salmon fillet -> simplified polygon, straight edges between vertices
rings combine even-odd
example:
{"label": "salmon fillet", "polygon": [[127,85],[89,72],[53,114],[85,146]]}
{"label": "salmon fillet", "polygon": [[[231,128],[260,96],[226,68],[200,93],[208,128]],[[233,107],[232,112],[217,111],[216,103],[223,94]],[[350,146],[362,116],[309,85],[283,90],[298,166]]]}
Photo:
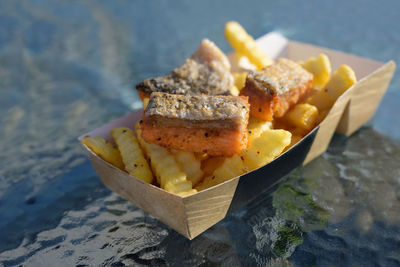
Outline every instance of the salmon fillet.
{"label": "salmon fillet", "polygon": [[230,95],[229,89],[233,86],[233,78],[230,72],[230,64],[225,54],[212,42],[205,38],[195,53],[181,66],[177,68],[167,75],[160,77],[147,79],[135,86],[139,94],[142,99],[149,96],[152,92],[162,92],[174,94],[198,94],[221,95]]}
{"label": "salmon fillet", "polygon": [[294,105],[304,98],[312,88],[313,75],[304,69],[298,64],[290,60],[281,58],[276,63],[261,70],[250,72],[247,76],[245,86],[241,91],[240,95],[247,96],[249,97],[250,109],[250,115],[258,119],[266,121],[272,121],[274,117],[281,117]]}
{"label": "salmon fillet", "polygon": [[228,157],[239,153],[247,147],[247,126],[249,115],[249,105],[247,97],[233,96],[186,95],[177,95],[162,93],[152,93],[150,97],[149,103],[143,115],[141,123],[142,135],[143,139],[147,142],[157,144],[166,148],[201,153],[206,153],[213,156],[224,156]]}

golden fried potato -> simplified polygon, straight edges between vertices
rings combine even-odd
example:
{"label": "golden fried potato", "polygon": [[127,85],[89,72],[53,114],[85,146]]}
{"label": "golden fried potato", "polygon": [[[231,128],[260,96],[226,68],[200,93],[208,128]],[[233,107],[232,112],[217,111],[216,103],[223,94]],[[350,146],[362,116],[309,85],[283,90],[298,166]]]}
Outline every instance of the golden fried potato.
{"label": "golden fried potato", "polygon": [[225,157],[208,157],[208,158],[202,161],[201,164],[201,168],[204,174],[204,176],[208,176],[212,174],[216,169],[222,165],[225,159]]}
{"label": "golden fried potato", "polygon": [[149,97],[147,97],[143,99],[143,109],[147,109],[146,108],[149,102]]}
{"label": "golden fried potato", "polygon": [[[180,195],[186,195],[195,192],[192,188],[192,182],[187,180],[187,175],[181,170],[179,165],[174,156],[165,148],[154,144],[150,144],[144,141],[141,135],[140,123],[135,124],[135,128],[140,145],[144,148],[144,150],[151,162],[152,170],[156,176],[157,180],[161,187],[167,191]],[[190,189],[188,189],[188,185],[190,185]]]}
{"label": "golden fried potato", "polygon": [[182,193],[183,192],[187,192],[193,190],[192,187],[192,183],[189,181],[181,181],[183,182],[175,183],[175,184],[171,182],[167,182],[164,188],[166,191],[173,192],[178,192]]}
{"label": "golden fried potato", "polygon": [[235,155],[229,158],[225,158],[225,159],[221,166],[216,169],[211,176],[206,177],[196,188],[199,191],[221,183],[238,176],[246,172],[246,169],[239,155]]}
{"label": "golden fried potato", "polygon": [[349,88],[357,82],[357,80],[354,71],[349,66],[344,64],[339,67],[333,74],[331,78],[325,88],[325,90],[330,97],[335,100]]}
{"label": "golden fried potato", "polygon": [[[333,105],[338,97],[354,84],[358,81],[357,80],[354,71],[347,65],[341,65],[333,74],[331,78],[327,84],[324,89],[314,92],[311,96],[307,98],[305,102],[314,106],[317,107],[320,113],[325,110],[329,110]],[[323,113],[327,114],[326,112]]]}
{"label": "golden fried potato", "polygon": [[248,125],[248,131],[249,143],[251,143],[254,139],[259,137],[264,131],[272,128],[272,122],[264,121],[259,120],[252,117],[250,117]]}
{"label": "golden fried potato", "polygon": [[230,89],[230,91],[231,95],[236,96],[238,96],[240,92],[236,86],[234,84]]}
{"label": "golden fried potato", "polygon": [[240,53],[236,51],[234,51],[230,57],[230,61],[233,68],[233,70],[242,69],[253,71],[257,70],[257,67],[253,64],[250,61],[247,56]]}
{"label": "golden fried potato", "polygon": [[128,173],[133,176],[138,178],[148,183],[153,183],[153,175],[140,147],[137,139],[133,130],[128,128],[122,127],[120,128],[111,129],[111,133],[116,143],[122,157],[122,160]]}
{"label": "golden fried potato", "polygon": [[195,185],[200,181],[203,176],[203,172],[201,169],[201,160],[196,157],[195,153],[191,152],[182,151],[176,150],[171,150],[172,154],[174,155],[176,160],[179,164],[181,169],[187,175],[187,179],[191,181],[193,185]]}
{"label": "golden fried potato", "polygon": [[317,119],[317,124],[318,124],[323,121],[328,114],[329,113],[329,109],[325,110],[320,111]]}
{"label": "golden fried potato", "polygon": [[[240,156],[236,155],[230,158],[216,157],[211,157],[202,162],[202,168],[206,177],[203,181],[196,186],[196,190],[203,190],[210,187],[240,175],[250,169],[254,169],[267,163],[280,154],[286,146],[290,144],[290,132],[282,130],[271,130],[272,124],[271,122],[266,122],[251,118],[248,125],[249,135],[249,146]],[[265,132],[271,132],[266,134]]]}
{"label": "golden fried potato", "polygon": [[125,169],[121,156],[118,150],[110,143],[99,136],[94,138],[90,136],[85,136],[81,141],[82,143],[91,149],[94,153],[98,155],[103,159],[108,162],[120,169],[123,170]]}
{"label": "golden fried potato", "polygon": [[313,82],[313,87],[323,88],[327,83],[329,81],[331,72],[332,70],[330,61],[327,55],[323,54],[321,54],[316,58],[312,57],[307,60],[304,62],[299,62],[302,66],[304,68],[308,71],[312,73],[314,75]]}
{"label": "golden fried potato", "polygon": [[239,73],[233,73],[234,81],[234,83],[236,87],[240,92],[245,85],[246,79],[248,72],[241,72]]}
{"label": "golden fried potato", "polygon": [[269,65],[273,64],[273,60],[266,55],[260,48],[253,39],[245,30],[239,23],[232,21],[225,24],[225,36],[227,40],[234,49],[237,52],[242,55],[245,55],[250,61],[253,64],[259,69],[261,69]]}
{"label": "golden fried potato", "polygon": [[298,128],[294,128],[286,129],[292,133],[292,135],[297,135],[303,137],[309,133],[309,131],[307,130],[305,130],[301,128],[297,127]]}
{"label": "golden fried potato", "polygon": [[285,148],[283,152],[287,151],[288,150],[293,146],[299,142],[304,136],[296,134],[294,134],[292,133],[291,141],[289,145]]}
{"label": "golden fried potato", "polygon": [[180,196],[186,196],[197,193],[198,191],[195,189],[190,189],[192,190],[185,191],[181,191],[177,193],[176,194]]}
{"label": "golden fried potato", "polygon": [[306,103],[304,104],[298,104],[296,105],[286,113],[282,119],[291,125],[305,130],[308,131],[315,127],[318,121],[318,109],[314,106]]}
{"label": "golden fried potato", "polygon": [[243,151],[241,156],[243,160],[245,166],[250,170],[258,168],[268,163],[281,154],[285,147],[291,143],[291,132],[284,130],[265,130],[260,136],[252,141],[247,149]]}
{"label": "golden fried potato", "polygon": [[334,103],[336,99],[331,98],[327,93],[325,89],[323,89],[313,93],[313,94],[306,99],[305,103],[307,103],[316,107],[319,111],[326,110],[330,109]]}

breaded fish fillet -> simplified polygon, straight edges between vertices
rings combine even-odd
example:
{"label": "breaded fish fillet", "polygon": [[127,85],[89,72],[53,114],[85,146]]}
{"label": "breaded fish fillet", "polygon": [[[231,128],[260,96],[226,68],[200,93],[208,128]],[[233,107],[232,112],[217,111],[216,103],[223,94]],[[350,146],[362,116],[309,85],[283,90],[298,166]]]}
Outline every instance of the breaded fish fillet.
{"label": "breaded fish fillet", "polygon": [[290,107],[297,103],[303,97],[307,94],[312,87],[313,75],[304,69],[297,63],[288,59],[280,58],[276,63],[265,68],[259,71],[254,71],[249,73],[246,79],[245,87],[241,91],[240,95],[248,96],[251,107],[250,112],[251,116],[264,121],[271,121],[275,117],[282,117]]}
{"label": "breaded fish fillet", "polygon": [[247,97],[229,96],[187,95],[177,95],[162,93],[152,93],[150,97],[149,103],[143,115],[141,127],[143,139],[150,143],[154,143],[172,149],[201,153],[206,153],[213,156],[230,156],[240,153],[241,150],[247,147],[247,126],[249,114],[249,106]]}
{"label": "breaded fish fillet", "polygon": [[139,94],[142,99],[149,96],[153,92],[163,92],[173,94],[198,94],[221,95],[230,95],[229,90],[233,84],[233,78],[230,72],[230,64],[224,53],[212,42],[207,39],[204,39],[197,51],[179,67],[166,76],[148,79],[136,85]]}

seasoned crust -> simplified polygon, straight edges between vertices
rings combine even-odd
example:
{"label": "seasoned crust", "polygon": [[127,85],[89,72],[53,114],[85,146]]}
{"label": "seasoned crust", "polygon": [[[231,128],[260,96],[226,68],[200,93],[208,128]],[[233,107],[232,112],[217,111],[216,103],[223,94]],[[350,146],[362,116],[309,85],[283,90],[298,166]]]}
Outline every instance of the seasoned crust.
{"label": "seasoned crust", "polygon": [[212,61],[209,63],[200,63],[192,59],[187,59],[184,65],[174,70],[166,76],[148,79],[136,85],[136,89],[149,94],[153,92],[162,92],[174,94],[198,94],[221,95],[228,95],[230,87],[232,86],[232,75],[227,71],[219,61]]}
{"label": "seasoned crust", "polygon": [[297,63],[288,59],[280,58],[276,63],[265,68],[259,71],[253,71],[249,73],[247,77],[245,86],[249,90],[253,90],[263,94],[268,99],[274,95],[280,96],[290,92],[291,90],[295,90],[299,87],[309,83],[313,79],[313,75],[304,69]]}
{"label": "seasoned crust", "polygon": [[151,94],[150,99],[144,114],[144,122],[148,124],[154,125],[174,127],[195,128],[210,128],[229,129],[242,131],[246,127],[249,114],[249,105],[247,97],[233,96],[220,96],[198,95],[177,95],[157,92]]}
{"label": "seasoned crust", "polygon": [[229,91],[233,84],[233,78],[230,72],[230,65],[228,60],[224,53],[212,42],[206,39],[204,39],[197,51],[181,66],[175,69],[167,75],[160,77],[147,79],[136,85],[136,89],[140,92],[150,94],[153,92],[162,92],[174,94],[198,94],[221,95],[229,95],[231,91]]}

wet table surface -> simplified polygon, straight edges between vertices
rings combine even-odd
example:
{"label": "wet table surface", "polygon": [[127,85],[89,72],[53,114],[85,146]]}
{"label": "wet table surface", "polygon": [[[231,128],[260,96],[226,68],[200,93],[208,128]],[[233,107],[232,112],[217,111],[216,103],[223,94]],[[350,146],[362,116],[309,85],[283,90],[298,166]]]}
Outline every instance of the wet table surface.
{"label": "wet table surface", "polygon": [[298,4],[288,0],[274,1],[50,1],[31,1],[0,1],[0,266],[143,266],[148,265],[193,266],[400,266],[400,80],[397,71],[377,113],[368,124],[349,138],[335,136],[327,152],[304,167],[298,168],[251,203],[232,213],[219,223],[193,240],[188,240],[103,186],[76,140],[77,136],[139,107],[140,103],[133,85],[145,78],[164,74],[182,63],[206,36],[227,52],[231,51],[223,36],[224,22],[237,19],[254,37],[275,30],[291,39],[328,47],[381,61],[400,60],[399,1],[304,1]]}

